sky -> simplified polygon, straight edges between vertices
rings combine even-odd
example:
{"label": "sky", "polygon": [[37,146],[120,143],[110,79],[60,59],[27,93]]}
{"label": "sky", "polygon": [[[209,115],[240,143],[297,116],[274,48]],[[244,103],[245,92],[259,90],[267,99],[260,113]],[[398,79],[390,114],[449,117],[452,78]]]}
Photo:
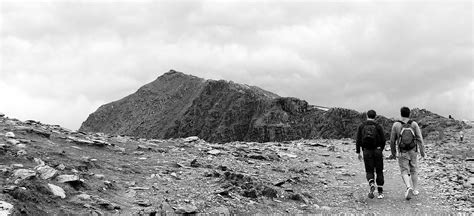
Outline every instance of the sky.
{"label": "sky", "polygon": [[195,1],[173,0],[151,1],[15,1],[1,0],[0,5],[0,112],[10,117],[25,120],[31,119],[76,130],[100,105],[123,98],[171,69],[207,79],[226,80],[257,86],[285,97],[298,97],[313,105],[350,108],[363,112],[372,109],[387,117],[398,117],[400,106],[423,108],[444,116],[452,115],[456,119],[474,119],[473,24],[473,3],[469,1],[307,1],[303,0],[295,1]]}

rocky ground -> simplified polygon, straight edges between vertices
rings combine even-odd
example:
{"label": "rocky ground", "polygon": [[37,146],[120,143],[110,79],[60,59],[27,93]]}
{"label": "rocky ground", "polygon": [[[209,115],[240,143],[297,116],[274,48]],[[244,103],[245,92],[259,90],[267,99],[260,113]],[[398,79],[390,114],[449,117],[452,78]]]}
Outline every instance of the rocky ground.
{"label": "rocky ground", "polygon": [[[151,140],[101,134],[78,133],[53,125],[47,125],[32,121],[24,122],[2,116],[0,120],[0,184],[2,188],[0,196],[0,215],[114,215],[144,215],[198,213],[248,214],[253,213],[277,213],[288,214],[326,213],[424,214],[464,212],[473,214],[474,155],[473,146],[474,132],[472,128],[465,131],[465,140],[461,143],[455,135],[457,131],[446,129],[441,136],[430,136],[426,140],[428,158],[420,161],[420,195],[407,202],[403,196],[405,188],[400,178],[397,161],[385,159],[385,200],[367,199],[368,188],[362,162],[358,161],[354,151],[355,145],[353,139],[331,140],[301,140],[277,143],[234,142],[222,144],[208,143],[196,137],[190,137],[185,139]],[[387,157],[390,151],[384,151]]]}

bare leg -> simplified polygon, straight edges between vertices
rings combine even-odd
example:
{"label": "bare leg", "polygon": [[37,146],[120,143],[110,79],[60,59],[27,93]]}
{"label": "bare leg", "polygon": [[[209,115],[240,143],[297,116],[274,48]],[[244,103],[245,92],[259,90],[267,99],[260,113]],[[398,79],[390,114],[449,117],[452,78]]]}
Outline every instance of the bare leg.
{"label": "bare leg", "polygon": [[413,184],[412,186],[414,190],[417,190],[417,186],[418,178],[417,173],[412,173],[411,176],[411,180]]}
{"label": "bare leg", "polygon": [[407,188],[411,188],[412,187],[411,180],[410,176],[408,174],[404,174],[403,173],[402,178]]}

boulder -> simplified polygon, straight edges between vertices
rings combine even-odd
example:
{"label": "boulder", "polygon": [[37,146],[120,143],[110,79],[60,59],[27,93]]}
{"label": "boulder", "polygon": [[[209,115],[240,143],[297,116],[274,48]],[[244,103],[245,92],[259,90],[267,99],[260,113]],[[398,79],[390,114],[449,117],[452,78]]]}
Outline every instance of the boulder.
{"label": "boulder", "polygon": [[0,113],[0,117],[4,117],[6,115],[4,113]]}
{"label": "boulder", "polygon": [[53,195],[58,196],[64,199],[65,198],[66,198],[65,190],[60,187],[52,184],[48,184],[48,186]]}

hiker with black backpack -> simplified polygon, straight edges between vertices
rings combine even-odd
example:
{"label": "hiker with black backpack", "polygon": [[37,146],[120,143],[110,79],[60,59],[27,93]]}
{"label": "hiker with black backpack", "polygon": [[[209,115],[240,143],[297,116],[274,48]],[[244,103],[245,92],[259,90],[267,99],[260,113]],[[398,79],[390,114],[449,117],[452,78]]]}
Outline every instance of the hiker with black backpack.
{"label": "hiker with black backpack", "polygon": [[410,119],[410,110],[407,106],[400,109],[401,116],[401,120],[394,123],[392,127],[390,140],[391,152],[390,160],[398,157],[398,161],[402,178],[407,188],[405,192],[405,199],[410,200],[414,194],[415,196],[419,194],[418,187],[418,174],[417,153],[420,152],[421,157],[425,158],[425,152],[421,130],[416,122]]}
{"label": "hiker with black backpack", "polygon": [[[358,128],[357,136],[356,141],[356,152],[358,155],[358,159],[362,161],[362,156],[360,152],[362,147],[363,155],[363,159],[365,167],[366,174],[366,178],[369,184],[369,191],[368,196],[371,200],[375,197],[374,192],[377,184],[378,196],[376,197],[380,199],[384,198],[383,189],[384,182],[383,169],[383,152],[385,144],[385,139],[383,129],[379,124],[375,122],[376,112],[373,110],[369,110],[367,113],[367,121],[363,122]],[[374,170],[376,174],[376,178],[374,174]]]}

